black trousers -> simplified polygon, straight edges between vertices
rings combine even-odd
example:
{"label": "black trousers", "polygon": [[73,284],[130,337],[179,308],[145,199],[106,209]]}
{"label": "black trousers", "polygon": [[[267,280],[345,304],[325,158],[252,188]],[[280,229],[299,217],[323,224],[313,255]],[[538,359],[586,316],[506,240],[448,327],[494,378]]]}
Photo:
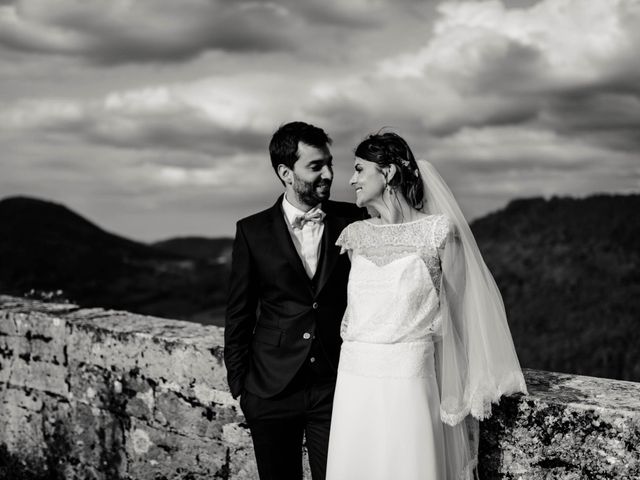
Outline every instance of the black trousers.
{"label": "black trousers", "polygon": [[313,480],[325,480],[332,406],[335,387],[335,378],[329,380],[296,382],[288,387],[282,394],[272,398],[264,399],[245,391],[240,398],[240,404],[251,432],[260,480],[302,480],[302,452],[303,434],[306,438],[306,444],[309,455],[309,461]]}

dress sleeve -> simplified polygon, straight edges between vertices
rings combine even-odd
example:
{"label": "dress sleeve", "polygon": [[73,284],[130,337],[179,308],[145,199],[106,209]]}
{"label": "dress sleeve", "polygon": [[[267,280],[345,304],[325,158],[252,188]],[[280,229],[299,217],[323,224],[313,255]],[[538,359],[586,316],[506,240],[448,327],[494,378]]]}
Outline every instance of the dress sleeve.
{"label": "dress sleeve", "polygon": [[351,253],[354,249],[355,245],[355,233],[356,235],[354,224],[350,224],[345,227],[342,231],[337,240],[335,244],[341,248],[340,254],[345,254],[343,253],[348,252],[351,257]]}
{"label": "dress sleeve", "polygon": [[455,234],[455,229],[450,219],[445,215],[439,215],[435,222],[432,232],[432,236],[431,243],[434,248],[438,250],[444,249],[446,243],[449,235]]}

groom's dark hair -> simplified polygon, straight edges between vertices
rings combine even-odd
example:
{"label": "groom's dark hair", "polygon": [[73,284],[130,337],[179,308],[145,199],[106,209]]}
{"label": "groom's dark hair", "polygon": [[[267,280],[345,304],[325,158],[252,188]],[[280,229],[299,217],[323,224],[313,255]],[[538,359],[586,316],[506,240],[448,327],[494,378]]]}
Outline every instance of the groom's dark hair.
{"label": "groom's dark hair", "polygon": [[332,143],[331,138],[320,128],[304,122],[297,121],[282,125],[273,135],[269,145],[269,149],[272,165],[277,174],[278,165],[283,164],[292,169],[298,158],[298,143],[302,142],[310,146],[317,148],[322,148]]}

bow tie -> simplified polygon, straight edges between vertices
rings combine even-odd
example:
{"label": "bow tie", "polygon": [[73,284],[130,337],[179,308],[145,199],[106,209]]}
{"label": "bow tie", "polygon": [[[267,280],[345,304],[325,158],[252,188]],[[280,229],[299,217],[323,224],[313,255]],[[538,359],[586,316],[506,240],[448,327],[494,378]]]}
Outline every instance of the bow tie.
{"label": "bow tie", "polygon": [[317,208],[309,211],[303,215],[295,217],[292,223],[292,227],[295,229],[302,229],[306,223],[313,223],[322,224],[323,220],[326,215],[321,209]]}

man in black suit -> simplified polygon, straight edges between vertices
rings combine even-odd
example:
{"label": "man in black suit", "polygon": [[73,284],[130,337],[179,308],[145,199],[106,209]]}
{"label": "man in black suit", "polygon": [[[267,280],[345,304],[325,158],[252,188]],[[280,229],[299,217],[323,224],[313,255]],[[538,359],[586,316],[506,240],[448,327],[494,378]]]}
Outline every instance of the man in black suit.
{"label": "man in black suit", "polygon": [[302,476],[302,442],[305,435],[313,480],[323,480],[325,476],[331,413],[340,347],[339,329],[346,305],[346,287],[350,266],[348,256],[340,254],[335,242],[343,228],[364,215],[355,205],[330,201],[329,196],[333,177],[332,158],[329,148],[331,140],[322,129],[302,122],[294,122],[281,126],[273,135],[269,148],[273,167],[285,188],[285,192],[272,207],[239,221],[234,244],[225,329],[225,359],[230,390],[235,399],[240,395],[240,403],[251,432],[261,480],[300,480]]}

